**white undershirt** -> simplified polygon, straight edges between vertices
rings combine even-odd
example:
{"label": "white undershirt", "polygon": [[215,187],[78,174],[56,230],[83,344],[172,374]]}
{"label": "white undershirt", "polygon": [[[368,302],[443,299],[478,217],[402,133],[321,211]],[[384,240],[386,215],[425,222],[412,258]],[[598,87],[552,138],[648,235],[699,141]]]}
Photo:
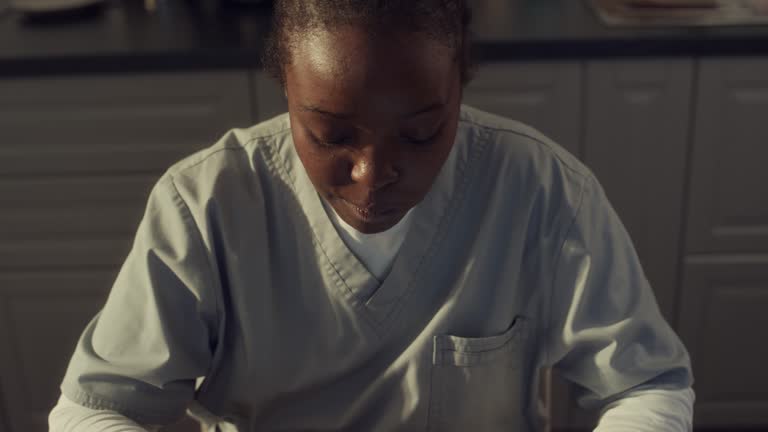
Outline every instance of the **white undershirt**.
{"label": "white undershirt", "polygon": [[622,398],[605,406],[602,411],[599,422],[594,432],[622,432],[626,431],[637,432],[665,432],[692,431],[693,406],[695,399],[695,392],[690,388],[679,390],[649,389],[632,391]]}
{"label": "white undershirt", "polygon": [[62,394],[56,405],[49,414],[49,432],[157,432],[161,426],[141,425],[115,411],[109,410],[97,410],[85,407],[75,403]]}
{"label": "white undershirt", "polygon": [[406,214],[397,224],[385,231],[373,234],[363,234],[345,222],[325,200],[320,197],[327,214],[346,245],[373,275],[380,281],[385,279],[404,240],[411,222],[413,209],[409,210]]}

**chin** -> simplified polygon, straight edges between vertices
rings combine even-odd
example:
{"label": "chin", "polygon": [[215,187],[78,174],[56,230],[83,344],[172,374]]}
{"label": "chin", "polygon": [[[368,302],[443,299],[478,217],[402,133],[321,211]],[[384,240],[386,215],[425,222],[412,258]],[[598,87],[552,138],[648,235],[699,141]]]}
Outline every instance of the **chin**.
{"label": "chin", "polygon": [[398,221],[384,224],[375,224],[360,222],[352,226],[358,231],[364,234],[374,234],[383,232],[387,230],[396,225]]}
{"label": "chin", "polygon": [[399,213],[398,213],[384,217],[379,218],[379,220],[366,220],[353,214],[347,214],[344,218],[347,224],[351,226],[358,231],[364,234],[374,234],[386,231],[394,226],[401,221],[405,213]]}
{"label": "chin", "polygon": [[340,209],[336,208],[337,212],[345,222],[356,230],[364,234],[373,234],[382,232],[391,228],[401,221],[407,212],[407,210],[399,209],[393,209],[378,213],[364,210],[344,203]]}

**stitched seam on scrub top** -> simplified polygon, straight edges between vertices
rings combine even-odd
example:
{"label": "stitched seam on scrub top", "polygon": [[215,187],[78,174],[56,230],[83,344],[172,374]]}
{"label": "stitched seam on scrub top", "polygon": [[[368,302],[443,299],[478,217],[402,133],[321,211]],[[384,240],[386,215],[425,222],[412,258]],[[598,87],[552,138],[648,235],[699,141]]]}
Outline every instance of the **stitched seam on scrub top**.
{"label": "stitched seam on scrub top", "polygon": [[469,160],[462,160],[456,171],[456,177],[461,179],[460,183],[457,185],[455,194],[451,196],[444,216],[427,251],[420,260],[413,274],[408,283],[409,285],[404,294],[398,298],[394,306],[382,321],[390,321],[386,328],[389,329],[403,310],[405,302],[410,296],[414,290],[415,286],[415,282],[420,274],[426,262],[429,262],[437,249],[437,245],[441,244],[444,239],[447,232],[447,228],[455,218],[456,209],[460,204],[464,202],[464,195],[471,180],[473,180],[477,173],[472,172],[473,175],[463,175],[467,172],[477,168],[477,162],[481,156],[485,154],[488,147],[490,133],[481,133],[478,141],[478,146],[475,148],[469,147],[472,151]]}
{"label": "stitched seam on scrub top", "polygon": [[[246,143],[240,144],[225,144],[223,147],[213,150],[209,148],[201,151],[211,150],[199,159],[198,160],[190,161],[186,164],[178,167],[176,171],[171,172],[171,174],[180,173],[203,163],[213,156],[224,151],[231,151],[231,150],[247,152],[246,148],[260,140],[273,137],[287,132],[285,130],[269,135],[251,137]],[[263,148],[264,146],[258,146]]]}
{"label": "stitched seam on scrub top", "polygon": [[[300,211],[303,210],[301,204],[298,200],[298,193],[294,179],[289,175],[286,167],[279,159],[271,146],[264,146],[264,149],[268,154],[265,160],[269,161],[267,164],[273,171],[275,175],[284,179],[293,192],[296,199],[295,205],[297,205]],[[358,301],[349,287],[343,282],[343,278],[338,270],[329,257],[327,253],[310,222],[308,222],[312,236],[323,255],[330,264],[334,271],[334,281],[337,278],[342,281],[342,287],[338,287],[344,291],[342,294],[345,299],[351,300],[355,305]],[[338,281],[335,283],[338,285]]]}
{"label": "stitched seam on scrub top", "polygon": [[[529,139],[541,147],[543,147],[567,169],[577,175],[581,178],[581,188],[577,206],[577,210],[570,222],[569,226],[555,255],[554,264],[556,269],[562,253],[562,248],[572,229],[582,205],[586,181],[592,176],[589,171],[585,172],[574,167],[567,161],[562,158],[548,143],[543,141],[539,138],[518,130],[513,129],[488,126],[471,120],[463,120],[486,130],[508,132]],[[550,346],[547,336],[551,330],[552,315],[551,317],[555,281],[557,275],[556,271],[551,278],[549,298],[547,300],[547,310],[546,325],[540,331],[544,334],[540,335],[540,340],[545,341],[545,363],[549,364],[551,359]]]}
{"label": "stitched seam on scrub top", "polygon": [[[209,283],[209,294],[213,295],[216,306],[216,320],[215,337],[217,341],[217,347],[212,357],[206,373],[206,377],[211,376],[217,368],[223,354],[223,350],[218,345],[222,342],[219,340],[220,330],[224,329],[225,324],[223,314],[223,303],[220,298],[223,294],[223,290],[217,278],[213,277],[214,273],[210,255],[197,225],[187,203],[181,196],[175,183],[173,176],[170,176],[170,182],[175,193],[174,198],[181,206],[182,217],[186,225],[190,235],[195,238],[207,268],[207,272]],[[198,391],[202,392],[206,390],[210,381],[206,378]],[[213,335],[208,335],[208,343]]]}
{"label": "stitched seam on scrub top", "polygon": [[[359,298],[348,286],[326,251],[322,244],[313,227],[309,224],[313,238],[325,258],[325,266],[323,266],[330,275],[338,292],[344,300],[354,307],[378,336],[382,336],[378,326],[366,312]],[[266,154],[265,160],[268,167],[272,170],[274,175],[284,179],[292,190],[296,199],[296,203],[301,211],[301,205],[298,201],[298,194],[294,180],[289,176],[285,165],[278,157],[271,145],[266,145],[262,147]]]}
{"label": "stitched seam on scrub top", "polygon": [[483,155],[488,147],[490,133],[485,133],[480,136],[478,147],[471,154],[469,160],[461,160],[456,172],[456,177],[460,178],[461,182],[456,186],[456,194],[451,197],[446,213],[441,222],[435,234],[436,235],[427,251],[419,262],[409,282],[409,286],[404,295],[399,298],[395,306],[392,310],[383,320],[389,320],[391,315],[395,319],[401,312],[403,308],[405,300],[410,297],[413,291],[415,282],[425,263],[431,259],[437,249],[437,245],[441,244],[447,232],[446,228],[454,220],[457,206],[464,202],[464,195],[470,181],[475,176],[471,175],[464,175],[468,170],[472,170],[476,165],[476,161]]}
{"label": "stitched seam on scrub top", "polygon": [[488,131],[506,132],[520,136],[529,139],[541,147],[544,147],[550,153],[569,170],[581,176],[588,176],[588,174],[572,166],[571,163],[561,158],[561,156],[546,142],[536,137],[520,131],[513,129],[493,127],[485,125],[469,120],[461,120]]}
{"label": "stitched seam on scrub top", "polygon": [[565,244],[571,232],[582,209],[583,205],[586,186],[586,177],[583,177],[579,194],[578,202],[576,210],[573,215],[567,229],[559,242],[559,246],[555,254],[553,263],[554,267],[554,271],[551,277],[547,309],[547,323],[540,340],[545,341],[545,364],[551,364],[551,345],[550,334],[552,330],[552,314],[555,292],[555,286],[557,279],[560,261]]}

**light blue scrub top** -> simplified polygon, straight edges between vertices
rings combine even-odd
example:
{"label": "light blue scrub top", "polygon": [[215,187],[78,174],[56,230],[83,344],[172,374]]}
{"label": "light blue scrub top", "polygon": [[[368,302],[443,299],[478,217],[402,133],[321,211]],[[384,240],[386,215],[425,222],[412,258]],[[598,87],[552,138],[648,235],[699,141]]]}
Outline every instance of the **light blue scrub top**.
{"label": "light blue scrub top", "polygon": [[542,426],[537,409],[538,368],[552,365],[580,387],[579,402],[596,406],[639,387],[684,388],[692,384],[690,361],[684,346],[662,317],[628,235],[590,170],[559,146],[521,123],[463,106],[453,152],[425,199],[414,210],[409,231],[387,277],[380,283],[347,248],[330,221],[293,148],[289,119],[285,114],[246,130],[232,130],[214,145],[173,165],[153,188],[134,243],[103,308],[83,332],[60,388],[68,398],[87,407],[114,409],[143,424],[171,423],[188,410],[214,427],[242,431],[536,431]]}

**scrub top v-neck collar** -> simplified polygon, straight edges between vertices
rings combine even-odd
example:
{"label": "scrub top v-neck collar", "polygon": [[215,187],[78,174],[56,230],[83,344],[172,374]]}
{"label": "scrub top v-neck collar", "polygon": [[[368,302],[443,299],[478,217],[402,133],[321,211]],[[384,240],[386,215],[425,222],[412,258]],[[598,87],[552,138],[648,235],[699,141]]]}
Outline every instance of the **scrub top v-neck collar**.
{"label": "scrub top v-neck collar", "polygon": [[363,233],[346,223],[338,214],[331,204],[320,196],[324,208],[329,218],[347,246],[380,282],[385,279],[404,240],[410,226],[413,209],[411,209],[393,226],[384,231],[370,234]]}
{"label": "scrub top v-neck collar", "polygon": [[468,177],[463,172],[480,151],[476,147],[463,145],[467,140],[460,124],[452,150],[427,195],[412,211],[411,226],[386,278],[381,282],[374,276],[346,245],[326,213],[320,197],[310,180],[296,152],[290,130],[286,138],[273,155],[287,177],[312,230],[321,253],[327,259],[330,266],[329,270],[336,273],[341,295],[350,302],[365,309],[372,320],[382,328],[392,317],[412,290],[413,282],[434,251],[436,243],[444,236],[445,228],[454,207],[461,201]]}

